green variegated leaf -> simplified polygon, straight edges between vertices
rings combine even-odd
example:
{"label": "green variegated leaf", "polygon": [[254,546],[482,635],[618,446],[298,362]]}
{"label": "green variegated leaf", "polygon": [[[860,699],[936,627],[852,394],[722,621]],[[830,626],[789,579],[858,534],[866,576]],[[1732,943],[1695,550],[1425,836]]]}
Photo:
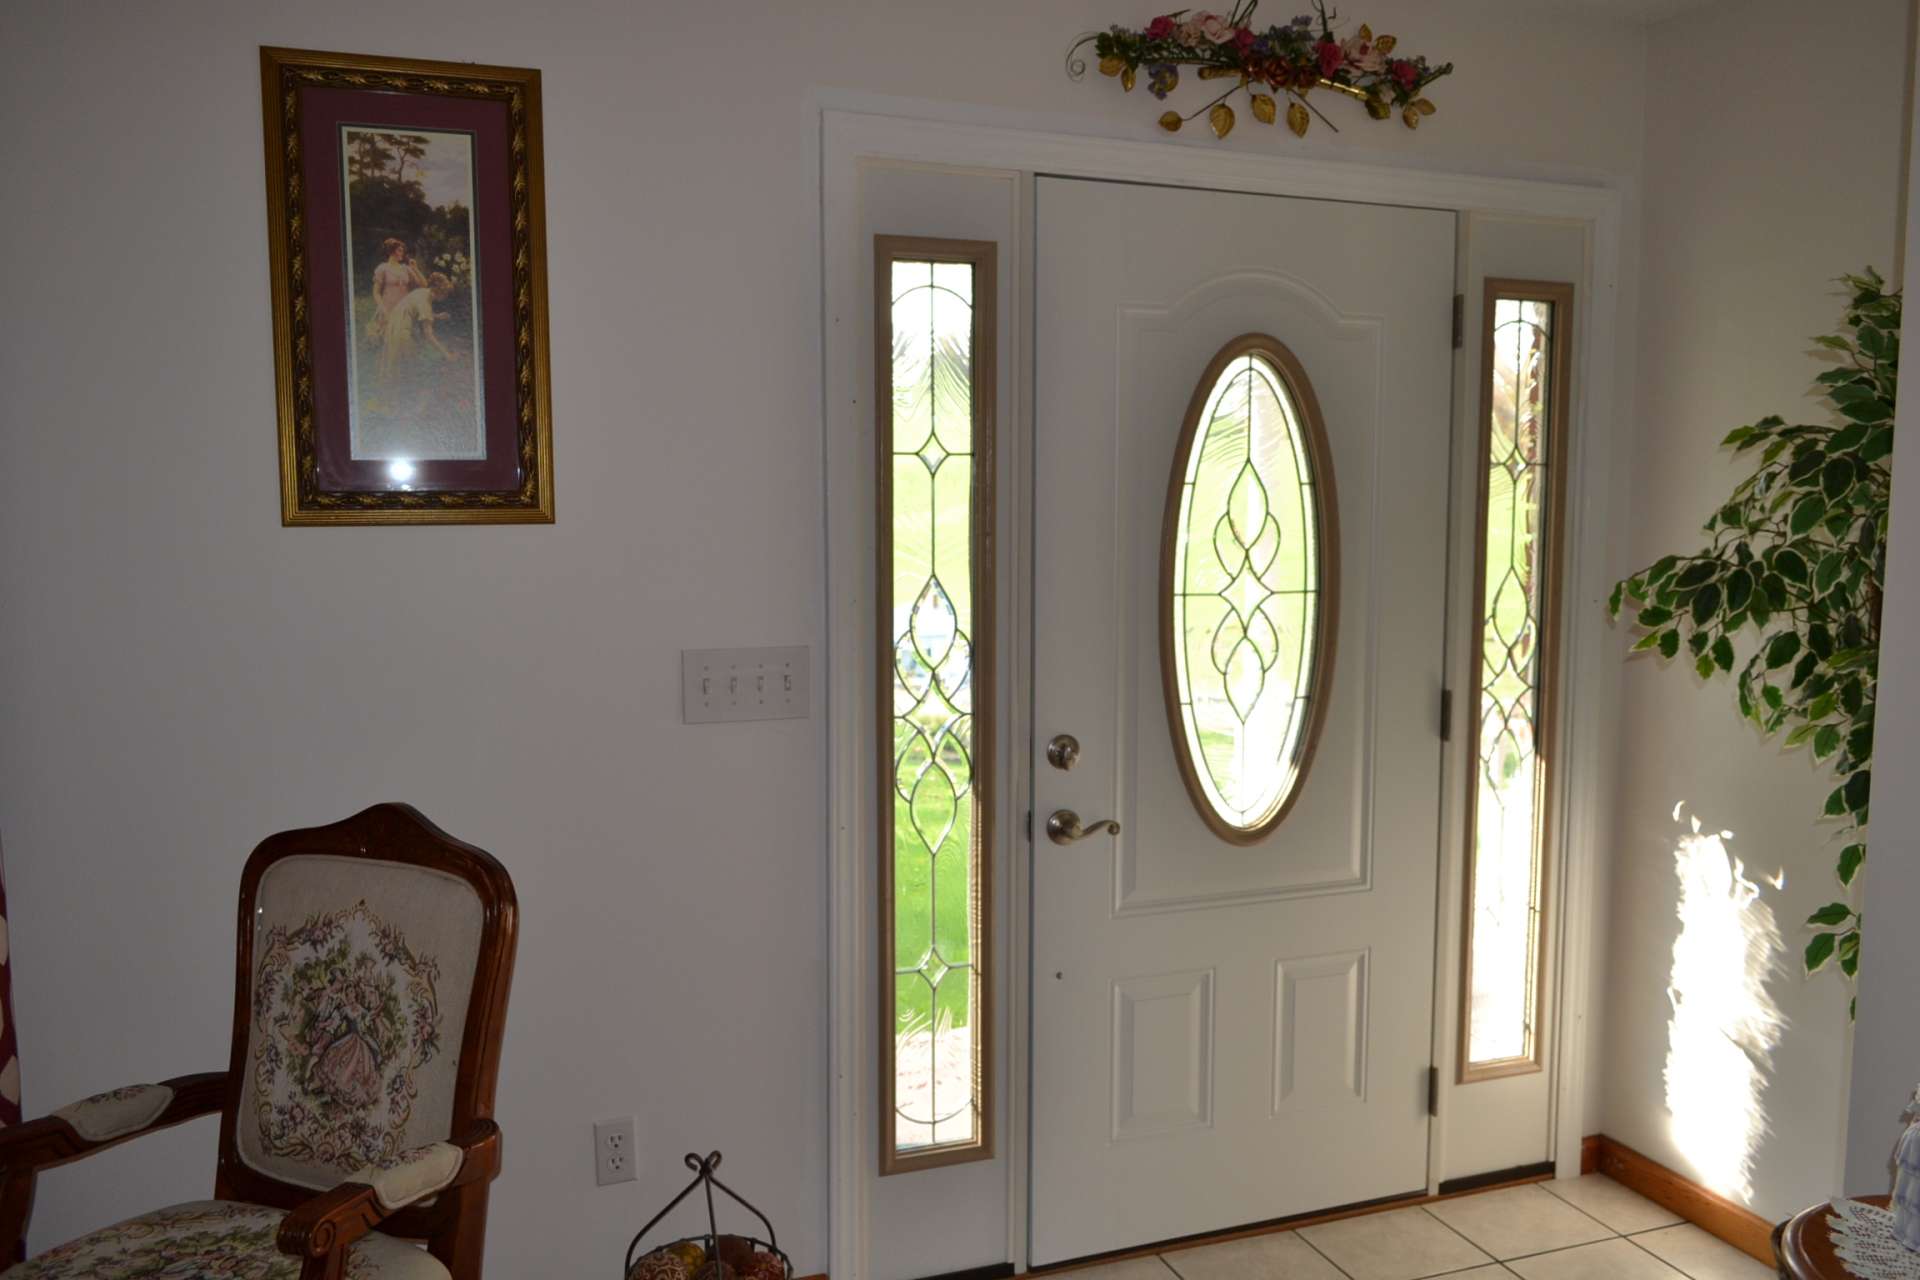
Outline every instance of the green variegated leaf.
{"label": "green variegated leaf", "polygon": [[1853,913],[1846,904],[1836,902],[1823,906],[1808,916],[1806,924],[1810,926],[1830,927],[1841,924],[1850,919]]}
{"label": "green variegated leaf", "polygon": [[1850,886],[1863,863],[1867,853],[1866,844],[1855,842],[1842,849],[1837,862],[1838,876],[1842,884]]}
{"label": "green variegated leaf", "polygon": [[1777,669],[1792,661],[1800,651],[1802,642],[1798,634],[1790,631],[1775,633],[1766,646],[1766,666],[1770,669]]}

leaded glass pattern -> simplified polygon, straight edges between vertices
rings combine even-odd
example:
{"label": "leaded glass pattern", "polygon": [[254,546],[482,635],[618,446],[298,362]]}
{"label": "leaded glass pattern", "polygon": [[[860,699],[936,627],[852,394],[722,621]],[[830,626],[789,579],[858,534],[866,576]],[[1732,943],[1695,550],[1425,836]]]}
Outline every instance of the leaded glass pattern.
{"label": "leaded glass pattern", "polygon": [[1547,674],[1543,631],[1549,599],[1555,427],[1556,300],[1506,295],[1489,290],[1489,371],[1481,517],[1480,612],[1471,837],[1469,983],[1466,1071],[1491,1065],[1530,1069],[1537,1061],[1543,910],[1547,771],[1542,738]]}
{"label": "leaded glass pattern", "polygon": [[1183,771],[1209,825],[1230,839],[1258,839],[1278,821],[1298,784],[1319,709],[1317,677],[1323,658],[1323,480],[1316,473],[1317,423],[1311,423],[1276,360],[1288,360],[1276,343],[1242,339],[1216,358],[1202,384],[1204,395],[1184,434],[1170,516],[1165,635],[1176,744]]}
{"label": "leaded glass pattern", "polygon": [[886,800],[882,817],[888,886],[891,1041],[884,1067],[890,1074],[891,1158],[981,1146],[984,1134],[983,898],[988,779],[981,746],[990,741],[990,707],[982,702],[981,626],[989,618],[982,558],[990,499],[990,439],[983,440],[976,389],[978,262],[884,256],[889,367],[884,426],[882,619],[887,670]]}

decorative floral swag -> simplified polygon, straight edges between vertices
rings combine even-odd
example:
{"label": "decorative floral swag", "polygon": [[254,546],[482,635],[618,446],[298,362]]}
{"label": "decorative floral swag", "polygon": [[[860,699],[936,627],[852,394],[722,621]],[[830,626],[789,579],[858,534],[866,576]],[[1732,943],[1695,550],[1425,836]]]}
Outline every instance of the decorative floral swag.
{"label": "decorative floral swag", "polygon": [[1228,15],[1185,9],[1157,17],[1139,31],[1121,26],[1080,38],[1068,55],[1068,75],[1079,80],[1087,67],[1078,52],[1092,42],[1101,73],[1118,79],[1130,93],[1144,67],[1150,93],[1164,101],[1179,83],[1181,65],[1197,67],[1200,80],[1234,80],[1224,93],[1185,116],[1169,109],[1158,121],[1170,133],[1205,112],[1215,136],[1225,138],[1237,119],[1226,99],[1245,91],[1255,119],[1270,125],[1279,117],[1275,93],[1288,99],[1286,121],[1294,135],[1304,136],[1314,115],[1338,131],[1308,96],[1317,87],[1361,100],[1370,118],[1385,121],[1397,111],[1410,130],[1437,109],[1422,93],[1428,84],[1453,72],[1452,63],[1431,66],[1425,57],[1396,57],[1397,38],[1375,34],[1364,24],[1344,40],[1335,35],[1334,16],[1317,0],[1314,12],[1259,31],[1252,23],[1258,0],[1240,0]]}

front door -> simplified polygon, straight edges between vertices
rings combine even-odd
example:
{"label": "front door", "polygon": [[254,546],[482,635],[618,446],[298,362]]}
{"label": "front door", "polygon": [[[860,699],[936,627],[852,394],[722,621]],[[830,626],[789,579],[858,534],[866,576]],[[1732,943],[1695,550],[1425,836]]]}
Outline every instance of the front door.
{"label": "front door", "polygon": [[1453,213],[1042,177],[1037,185],[1031,1261],[1034,1265],[1426,1189],[1433,994],[1455,234]]}

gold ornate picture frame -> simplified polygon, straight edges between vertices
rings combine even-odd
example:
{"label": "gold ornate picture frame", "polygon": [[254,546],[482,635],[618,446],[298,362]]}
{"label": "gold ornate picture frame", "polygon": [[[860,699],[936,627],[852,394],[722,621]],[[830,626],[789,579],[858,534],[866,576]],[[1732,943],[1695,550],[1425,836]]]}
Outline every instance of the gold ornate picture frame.
{"label": "gold ornate picture frame", "polygon": [[540,94],[538,70],[264,47],[261,62],[283,524],[546,523],[554,520]]}

